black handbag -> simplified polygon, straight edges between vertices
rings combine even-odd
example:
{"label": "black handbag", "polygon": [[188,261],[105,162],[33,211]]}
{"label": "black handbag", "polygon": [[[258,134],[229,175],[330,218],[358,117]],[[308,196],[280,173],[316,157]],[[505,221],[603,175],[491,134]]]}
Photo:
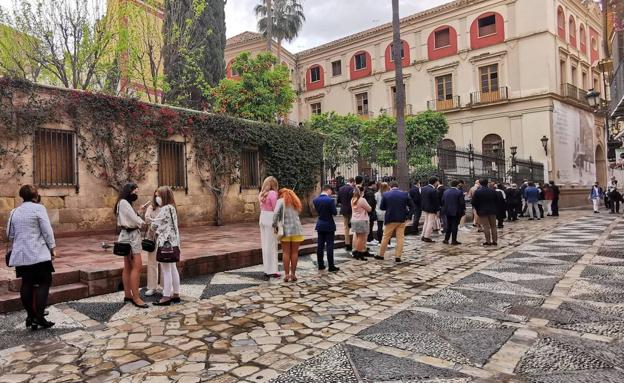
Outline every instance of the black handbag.
{"label": "black handbag", "polygon": [[142,240],[141,247],[142,245],[142,250],[148,252],[148,253],[152,252],[156,249],[156,245],[155,241],[150,239],[145,238]]}
{"label": "black handbag", "polygon": [[[159,247],[158,248],[156,256],[157,262],[166,263],[176,263],[180,261],[180,251],[179,246],[172,246],[170,242],[166,241],[163,246]],[[170,213],[172,221],[172,227],[177,236],[176,224],[170,209]]]}
{"label": "black handbag", "polygon": [[113,254],[117,255],[118,256],[127,256],[131,255],[132,251],[131,243],[127,242],[114,242],[113,250]]}

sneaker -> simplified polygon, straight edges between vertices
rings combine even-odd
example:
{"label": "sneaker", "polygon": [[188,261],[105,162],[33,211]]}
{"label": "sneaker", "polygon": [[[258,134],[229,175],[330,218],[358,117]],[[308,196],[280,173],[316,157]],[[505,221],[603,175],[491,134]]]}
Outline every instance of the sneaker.
{"label": "sneaker", "polygon": [[149,289],[145,291],[144,295],[147,296],[155,296],[153,295],[157,294],[157,290],[155,289]]}
{"label": "sneaker", "polygon": [[388,246],[386,246],[390,249],[392,249],[396,247],[396,245],[392,244],[388,244]]}
{"label": "sneaker", "polygon": [[376,240],[374,240],[366,243],[368,244],[366,245],[371,246],[378,246],[379,244],[380,243]]}

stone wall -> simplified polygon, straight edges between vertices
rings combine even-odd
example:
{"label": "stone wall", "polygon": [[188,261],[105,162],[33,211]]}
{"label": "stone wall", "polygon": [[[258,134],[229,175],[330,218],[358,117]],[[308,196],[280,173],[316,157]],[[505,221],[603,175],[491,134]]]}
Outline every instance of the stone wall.
{"label": "stone wall", "polygon": [[[116,228],[113,210],[118,193],[90,171],[85,162],[78,157],[77,176],[78,181],[76,187],[40,187],[42,202],[46,207],[56,235],[72,235],[78,233],[112,231]],[[187,167],[186,172],[188,189],[174,191],[181,226],[211,225],[215,223],[216,201],[214,195],[204,186],[197,172],[192,143],[186,142]],[[7,219],[11,210],[20,205],[22,201],[17,194],[21,185],[34,183],[34,158],[32,136],[24,138],[28,144],[19,159],[24,175],[8,178],[3,175],[11,173],[10,164],[0,164],[0,172],[3,176],[0,180],[0,238],[4,238]],[[259,206],[257,199],[258,188],[242,189],[238,183],[230,186],[223,200],[222,218],[224,223],[258,220]],[[135,205],[136,209],[150,200],[153,192],[159,186],[157,156],[153,163],[145,169],[146,176],[139,186],[139,198]],[[72,126],[67,118],[44,125],[40,128],[72,131]],[[50,97],[59,90],[40,88],[40,96]],[[259,155],[260,183],[265,175],[262,154]],[[172,136],[170,140],[184,143],[184,138],[180,136]]]}

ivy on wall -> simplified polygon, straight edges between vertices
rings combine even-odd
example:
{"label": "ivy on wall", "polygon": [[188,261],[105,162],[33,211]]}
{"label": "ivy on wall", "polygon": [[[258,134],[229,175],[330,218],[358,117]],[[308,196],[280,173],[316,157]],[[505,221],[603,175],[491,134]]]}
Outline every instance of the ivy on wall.
{"label": "ivy on wall", "polygon": [[[52,123],[64,123],[76,131],[79,144],[79,159],[85,163],[89,172],[116,191],[127,181],[141,183],[156,162],[156,141],[180,134],[192,142],[195,169],[206,190],[212,193],[216,201],[215,221],[221,225],[223,202],[229,187],[238,182],[241,151],[248,146],[257,147],[266,166],[266,174],[275,176],[283,187],[289,187],[302,195],[313,190],[318,180],[321,166],[323,141],[320,135],[307,129],[266,124],[224,116],[151,105],[132,99],[118,98],[95,93],[44,88],[40,88],[22,80],[0,78],[0,133],[8,142],[1,145],[0,164],[10,169],[9,159],[18,160],[28,150],[34,130]],[[15,147],[18,141],[27,146],[17,146],[20,150],[10,152],[9,147]],[[21,102],[24,97],[28,102]]]}

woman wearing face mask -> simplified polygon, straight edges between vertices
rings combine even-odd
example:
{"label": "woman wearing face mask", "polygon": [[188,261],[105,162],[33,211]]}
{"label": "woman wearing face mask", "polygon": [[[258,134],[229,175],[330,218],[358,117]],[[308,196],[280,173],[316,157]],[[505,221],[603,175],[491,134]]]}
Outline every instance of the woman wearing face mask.
{"label": "woman wearing face mask", "polygon": [[[159,288],[159,266],[156,257],[156,249],[153,251],[148,253],[147,262],[147,289],[145,292],[145,296],[152,296],[158,292]],[[162,198],[159,197],[156,190],[151,201],[147,204],[147,208],[145,214],[145,221],[147,225],[150,225],[157,216],[160,211],[160,206],[162,203]],[[148,238],[154,240],[153,232],[149,229],[148,234]]]}
{"label": "woman wearing face mask", "polygon": [[[157,191],[156,201],[161,208],[157,217],[152,221],[150,229],[154,231],[156,235],[156,248],[163,247],[167,241],[173,247],[179,247],[180,243],[177,214],[173,192],[170,187],[160,187]],[[176,263],[167,263],[159,262],[162,271],[163,281],[163,296],[160,301],[153,304],[156,306],[168,306],[172,303],[180,303],[180,279]]]}
{"label": "woman wearing face mask", "polygon": [[140,276],[142,265],[141,253],[142,249],[141,243],[142,239],[140,230],[144,222],[135,211],[131,204],[138,199],[138,186],[133,183],[128,183],[122,188],[117,201],[114,212],[117,217],[117,224],[121,229],[118,240],[120,242],[126,242],[130,243],[132,250],[130,255],[124,257],[124,267],[122,275],[122,279],[124,288],[124,302],[130,302],[137,307],[142,308],[148,307],[140,296],[139,290]]}

